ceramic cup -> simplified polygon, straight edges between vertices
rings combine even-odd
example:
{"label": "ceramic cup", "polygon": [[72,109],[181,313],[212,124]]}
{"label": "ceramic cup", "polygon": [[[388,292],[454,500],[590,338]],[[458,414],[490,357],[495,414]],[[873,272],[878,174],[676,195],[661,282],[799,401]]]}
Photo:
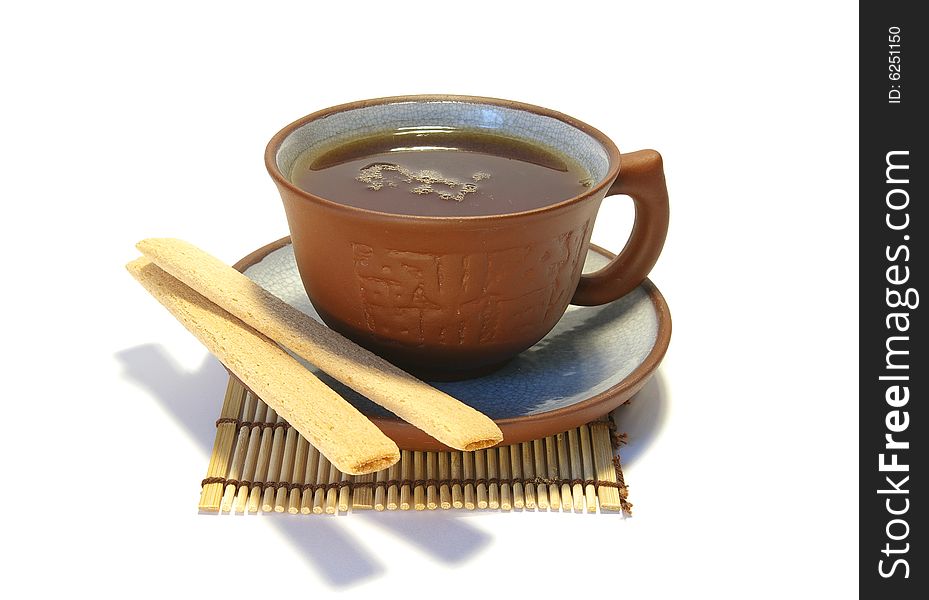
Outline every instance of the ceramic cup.
{"label": "ceramic cup", "polygon": [[[569,116],[545,108],[499,99],[443,95],[394,97],[355,102],[321,110],[289,124],[271,139],[265,153],[266,166],[281,194],[291,234],[297,266],[309,298],[327,325],[363,346],[425,379],[463,379],[493,370],[545,337],[570,304],[597,305],[615,300],[641,284],[661,253],[668,226],[668,197],[660,154],[650,149],[621,155],[615,144],[600,131]],[[485,130],[546,145],[576,159],[597,182],[573,198],[530,211],[487,216],[443,217],[389,214],[340,204],[338,198],[322,198],[299,188],[288,179],[296,157],[308,149],[385,130],[432,125]],[[622,252],[599,272],[581,275],[596,215],[604,197],[623,193],[633,199],[636,212],[634,228]]]}

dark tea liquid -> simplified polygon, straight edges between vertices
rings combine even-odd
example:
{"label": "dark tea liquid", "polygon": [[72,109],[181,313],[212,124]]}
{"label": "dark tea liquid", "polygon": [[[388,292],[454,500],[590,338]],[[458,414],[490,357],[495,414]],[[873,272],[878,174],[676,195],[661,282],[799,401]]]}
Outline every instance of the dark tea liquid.
{"label": "dark tea liquid", "polygon": [[592,183],[589,175],[576,161],[542,145],[481,131],[439,128],[416,128],[382,133],[355,139],[322,151],[311,149],[296,159],[290,180],[299,187],[317,196],[343,204],[387,213],[434,216],[468,216],[501,214],[525,211],[561,202],[582,193]]}

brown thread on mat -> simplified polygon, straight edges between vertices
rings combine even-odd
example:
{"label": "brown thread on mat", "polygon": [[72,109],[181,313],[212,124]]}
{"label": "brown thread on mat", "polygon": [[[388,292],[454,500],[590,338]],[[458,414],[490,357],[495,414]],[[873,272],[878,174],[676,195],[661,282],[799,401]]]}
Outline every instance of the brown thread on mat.
{"label": "brown thread on mat", "polygon": [[625,484],[623,472],[621,468],[620,458],[616,456],[613,461],[617,479],[620,498],[620,505],[622,510],[626,513],[631,516],[633,504],[628,501],[628,486]]}
{"label": "brown thread on mat", "polygon": [[[342,481],[330,483],[318,484],[297,484],[284,481],[276,482],[264,482],[258,481],[254,482],[244,481],[226,480],[226,484],[235,484],[244,485],[262,491],[266,489],[277,489],[286,488],[289,490],[301,490],[303,491],[310,490],[314,491],[318,489],[324,490],[337,489],[353,486],[366,487],[371,487],[363,483],[354,483],[350,481]],[[204,480],[207,484],[216,482]]]}
{"label": "brown thread on mat", "polygon": [[221,483],[238,486],[243,485],[263,490],[269,488],[308,491],[339,489],[344,487],[363,488],[370,488],[409,485],[414,487],[427,486],[458,485],[484,485],[519,484],[549,485],[574,484],[619,488],[622,495],[625,484],[620,482],[601,481],[594,479],[585,480],[581,479],[565,480],[553,478],[536,477],[532,478],[491,478],[443,479],[393,480],[378,482],[363,482],[343,481],[328,483],[309,483],[301,484],[286,482],[266,482],[228,479],[221,477],[210,477],[204,479],[200,484]]}
{"label": "brown thread on mat", "polygon": [[292,427],[290,424],[285,421],[277,422],[273,423],[242,420],[236,417],[223,417],[216,420],[216,426],[228,423],[235,423],[237,428],[250,428],[273,429],[281,428],[288,429]]}
{"label": "brown thread on mat", "polygon": [[611,413],[608,420],[608,425],[610,432],[611,445],[615,455],[612,460],[617,480],[617,487],[620,498],[620,507],[623,512],[631,517],[633,504],[628,501],[628,487],[625,483],[620,458],[618,454],[619,448],[627,443],[629,436],[625,433],[617,433],[617,427]]}

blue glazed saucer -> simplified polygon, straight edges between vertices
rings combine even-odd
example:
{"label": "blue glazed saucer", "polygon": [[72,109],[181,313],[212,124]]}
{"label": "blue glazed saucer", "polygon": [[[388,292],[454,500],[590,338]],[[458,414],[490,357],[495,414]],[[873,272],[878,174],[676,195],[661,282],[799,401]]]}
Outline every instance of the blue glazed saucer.
{"label": "blue glazed saucer", "polygon": [[[504,432],[504,443],[517,443],[560,433],[603,416],[633,396],[648,380],[658,366],[669,344],[671,323],[668,307],[657,288],[647,279],[642,285],[622,298],[607,305],[591,307],[570,306],[553,330],[538,343],[491,374],[462,381],[429,383],[492,417]],[[288,303],[316,319],[321,320],[305,294],[288,237],[255,251],[234,266],[251,279]],[[422,432],[301,360],[303,364],[371,419],[404,450],[442,450],[447,449]],[[595,271],[608,263],[612,255],[601,248],[590,246],[584,272]]]}

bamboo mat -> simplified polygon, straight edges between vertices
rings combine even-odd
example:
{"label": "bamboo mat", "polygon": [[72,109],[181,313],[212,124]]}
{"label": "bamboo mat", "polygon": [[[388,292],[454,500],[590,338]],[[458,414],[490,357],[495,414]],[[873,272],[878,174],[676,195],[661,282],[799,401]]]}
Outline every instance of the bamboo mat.
{"label": "bamboo mat", "polygon": [[611,421],[601,420],[543,439],[473,452],[437,452],[401,451],[401,460],[390,468],[372,474],[357,476],[343,474],[261,400],[247,389],[234,377],[230,376],[206,477],[203,481],[199,506],[202,512],[283,512],[309,514],[335,514],[359,509],[392,510],[460,509],[475,510],[543,510],[573,512],[613,512],[632,513],[619,459],[614,454],[623,437],[615,434]]}

